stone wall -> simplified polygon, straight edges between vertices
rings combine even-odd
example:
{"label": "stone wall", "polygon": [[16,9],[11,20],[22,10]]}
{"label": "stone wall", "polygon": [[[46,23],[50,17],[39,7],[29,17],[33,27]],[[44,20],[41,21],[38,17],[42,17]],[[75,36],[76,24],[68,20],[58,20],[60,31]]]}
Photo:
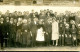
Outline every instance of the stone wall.
{"label": "stone wall", "polygon": [[[80,5],[80,0],[43,0],[42,6],[43,5],[63,5],[68,6],[66,5],[70,6],[74,5],[73,6],[75,5],[76,6]],[[20,3],[19,5],[33,5],[32,2],[33,4],[33,0],[3,0],[3,2],[0,2],[0,6],[1,4],[4,5],[16,5],[18,4],[14,4],[17,3],[15,2]],[[39,4],[34,4],[37,5]],[[38,0],[36,0],[36,1],[37,1]]]}

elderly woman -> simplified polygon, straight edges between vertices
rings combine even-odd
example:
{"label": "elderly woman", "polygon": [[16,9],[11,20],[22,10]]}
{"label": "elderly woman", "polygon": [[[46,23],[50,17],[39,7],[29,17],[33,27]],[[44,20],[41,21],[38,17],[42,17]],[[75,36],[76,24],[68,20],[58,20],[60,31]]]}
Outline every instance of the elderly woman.
{"label": "elderly woman", "polygon": [[70,45],[72,43],[71,40],[71,36],[70,31],[69,24],[66,24],[65,31],[65,45]]}
{"label": "elderly woman", "polygon": [[22,32],[22,41],[23,47],[28,46],[29,46],[30,42],[29,44],[31,35],[30,32],[30,26],[28,25],[28,21],[25,19],[23,19]]}
{"label": "elderly woman", "polygon": [[22,46],[22,18],[18,18],[17,27],[17,29],[16,32],[17,30],[16,35],[16,46]]}
{"label": "elderly woman", "polygon": [[59,31],[58,22],[56,20],[56,18],[54,18],[52,24],[52,34],[53,46],[54,44],[55,39],[56,41],[56,47],[58,44],[59,35]]}

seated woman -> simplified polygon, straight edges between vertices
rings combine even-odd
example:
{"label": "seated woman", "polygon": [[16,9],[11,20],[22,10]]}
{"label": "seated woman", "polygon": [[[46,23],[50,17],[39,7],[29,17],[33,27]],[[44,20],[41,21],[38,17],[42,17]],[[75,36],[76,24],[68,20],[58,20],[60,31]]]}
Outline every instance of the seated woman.
{"label": "seated woman", "polygon": [[65,45],[71,45],[72,41],[71,43],[71,36],[70,31],[69,24],[66,24],[65,31]]}

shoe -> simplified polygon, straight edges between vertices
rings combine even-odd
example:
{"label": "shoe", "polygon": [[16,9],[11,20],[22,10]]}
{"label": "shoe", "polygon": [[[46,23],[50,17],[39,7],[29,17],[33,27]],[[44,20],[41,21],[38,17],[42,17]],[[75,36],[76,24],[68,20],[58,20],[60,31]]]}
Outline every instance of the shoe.
{"label": "shoe", "polygon": [[73,46],[75,46],[74,43]]}
{"label": "shoe", "polygon": [[63,44],[62,46],[64,46]]}
{"label": "shoe", "polygon": [[2,51],[4,48],[5,47],[1,47]]}
{"label": "shoe", "polygon": [[59,46],[57,44],[54,46]]}

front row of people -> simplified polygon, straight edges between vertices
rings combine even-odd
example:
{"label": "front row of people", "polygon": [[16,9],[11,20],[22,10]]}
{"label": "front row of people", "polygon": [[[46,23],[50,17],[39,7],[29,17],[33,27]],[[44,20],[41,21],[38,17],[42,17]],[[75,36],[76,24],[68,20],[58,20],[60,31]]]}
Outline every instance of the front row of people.
{"label": "front row of people", "polygon": [[58,22],[60,21],[56,20],[55,16],[53,19],[50,18],[44,21],[43,19],[39,19],[38,21],[38,18],[35,18],[31,21],[30,17],[29,19],[26,19],[18,18],[18,20],[16,19],[10,18],[10,22],[8,16],[5,20],[2,18],[0,18],[0,35],[1,47],[3,47],[3,43],[5,42],[6,47],[15,47],[13,46],[18,47],[26,47],[33,46],[31,47],[38,46],[45,46],[43,45],[47,46],[54,45],[58,46],[58,45],[62,46],[66,45],[70,45],[70,44],[74,46],[75,45],[76,47],[77,43],[77,35],[79,35],[80,31],[79,32],[79,28],[77,28],[75,24],[71,24],[66,22],[65,20],[64,22],[62,21]]}

